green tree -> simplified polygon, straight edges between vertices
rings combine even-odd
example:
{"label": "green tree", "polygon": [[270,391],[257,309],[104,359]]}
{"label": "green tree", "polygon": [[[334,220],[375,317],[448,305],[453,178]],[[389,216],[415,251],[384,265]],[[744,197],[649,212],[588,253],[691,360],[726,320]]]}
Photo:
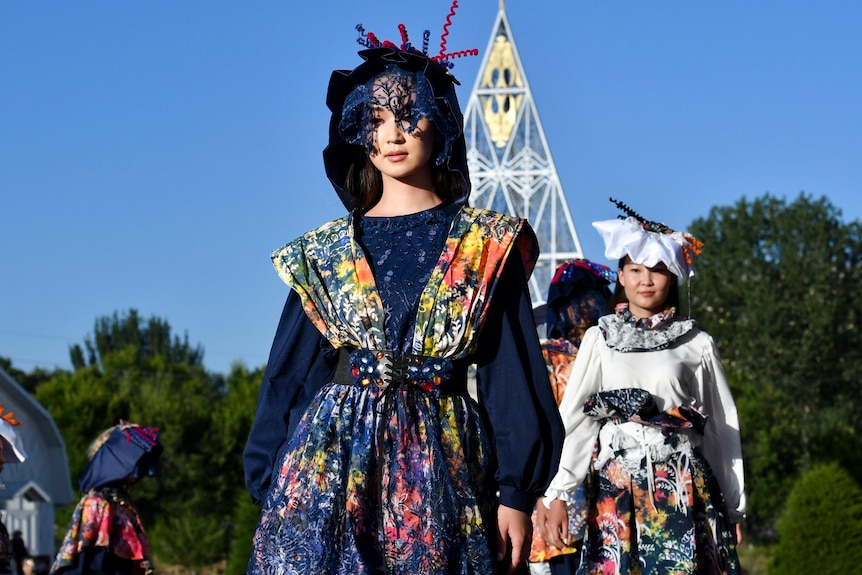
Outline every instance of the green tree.
{"label": "green tree", "polygon": [[159,428],[164,449],[157,478],[140,481],[134,488],[135,503],[150,534],[155,557],[163,561],[181,560],[194,568],[223,559],[225,554],[224,527],[234,514],[234,501],[243,489],[240,439],[225,433],[225,426],[245,439],[247,433],[254,410],[243,403],[235,410],[224,404],[248,393],[242,386],[249,385],[249,372],[235,368],[227,382],[223,376],[207,374],[200,362],[200,348],[170,338],[170,327],[166,320],[154,319],[144,323],[133,310],[127,314],[101,318],[96,321],[96,344],[88,344],[91,358],[72,373],[62,373],[40,384],[36,390],[36,397],[52,414],[66,442],[73,478],[79,477],[87,462],[86,453],[89,443],[102,431],[122,419]]}
{"label": "green tree", "polygon": [[838,463],[831,463],[817,466],[804,474],[794,486],[788,498],[787,512],[778,522],[779,540],[769,565],[768,573],[778,575],[840,574],[853,573],[862,563],[862,489]]}
{"label": "green tree", "polygon": [[261,508],[251,502],[247,492],[243,492],[237,497],[233,519],[231,547],[227,564],[226,575],[244,575],[251,557],[252,541],[260,516]]}
{"label": "green tree", "polygon": [[42,368],[37,368],[31,372],[25,372],[14,367],[10,359],[0,355],[0,369],[2,369],[27,391],[32,393],[40,383],[49,379],[60,370],[49,371]]}
{"label": "green tree", "polygon": [[73,373],[63,372],[40,384],[35,391],[34,396],[51,414],[64,440],[69,461],[70,472],[74,482],[82,474],[87,462],[86,454],[89,445],[101,431],[117,423],[119,419],[129,419],[130,405],[131,398],[122,393],[112,381],[93,366],[77,370]]}
{"label": "green tree", "polygon": [[249,371],[242,363],[234,363],[226,381],[227,393],[216,416],[218,421],[216,426],[224,432],[224,467],[233,472],[240,487],[235,490],[232,498],[233,506],[230,522],[230,531],[228,573],[239,575],[243,573],[250,557],[251,543],[261,509],[252,503],[243,481],[242,453],[253,421],[260,387],[264,372],[264,367]]}
{"label": "green tree", "polygon": [[93,337],[87,336],[84,341],[84,345],[76,344],[70,348],[70,359],[75,369],[79,369],[87,365],[100,365],[102,361],[109,353],[131,347],[136,350],[138,360],[142,362],[155,357],[162,357],[170,363],[194,366],[201,366],[203,361],[203,350],[201,346],[190,346],[187,333],[182,340],[176,336],[172,337],[170,324],[164,319],[152,316],[145,322],[138,314],[137,310],[132,309],[126,314],[120,315],[116,312],[111,316],[102,316],[95,321]]}
{"label": "green tree", "polygon": [[797,474],[819,461],[845,460],[854,473],[859,473],[860,449],[858,438],[862,432],[862,420],[858,415],[862,402],[862,298],[862,228],[858,222],[843,223],[840,212],[824,198],[815,199],[803,194],[791,202],[768,195],[750,201],[743,199],[733,206],[712,208],[708,217],[694,221],[689,230],[705,244],[691,288],[692,314],[716,340],[727,365],[739,403],[750,505],[748,526],[756,538],[773,536],[772,526]]}

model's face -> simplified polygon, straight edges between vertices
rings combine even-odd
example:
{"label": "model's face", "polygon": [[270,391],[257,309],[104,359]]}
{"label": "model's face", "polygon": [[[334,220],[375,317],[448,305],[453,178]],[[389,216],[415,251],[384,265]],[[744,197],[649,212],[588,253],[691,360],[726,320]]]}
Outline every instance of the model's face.
{"label": "model's face", "polygon": [[387,178],[415,184],[429,181],[431,172],[431,159],[434,141],[434,126],[425,118],[419,119],[414,130],[408,132],[412,115],[410,111],[415,97],[415,92],[402,83],[387,82],[387,78],[383,77],[377,81],[386,85],[385,89],[376,89],[375,93],[385,92],[386,98],[372,104],[372,127],[374,135],[374,149],[370,156],[371,162],[381,173],[385,182]]}
{"label": "model's face", "polygon": [[663,311],[672,282],[676,282],[676,278],[662,262],[652,268],[629,262],[618,270],[618,283],[624,287],[625,294],[629,302],[629,309],[637,318],[646,318]]}

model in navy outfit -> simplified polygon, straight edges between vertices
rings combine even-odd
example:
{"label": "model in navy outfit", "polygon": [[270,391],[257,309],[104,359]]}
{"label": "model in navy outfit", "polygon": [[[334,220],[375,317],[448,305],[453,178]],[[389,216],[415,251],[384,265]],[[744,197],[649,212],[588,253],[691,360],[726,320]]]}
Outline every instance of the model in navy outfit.
{"label": "model in navy outfit", "polygon": [[[269,358],[254,422],[244,454],[247,486],[253,499],[263,505],[248,571],[249,575],[372,573],[433,575],[511,573],[523,568],[529,549],[530,511],[556,468],[563,433],[536,332],[526,281],[538,255],[535,236],[525,220],[468,207],[469,184],[461,114],[447,67],[408,45],[402,28],[402,46],[379,42],[369,33],[363,63],[353,71],[334,71],[326,103],[333,112],[329,146],[324,153],[325,170],[350,214],[311,231],[273,253],[275,269],[290,288]],[[380,181],[377,192],[353,185],[356,170]],[[476,365],[478,403],[467,394],[467,365]]]}

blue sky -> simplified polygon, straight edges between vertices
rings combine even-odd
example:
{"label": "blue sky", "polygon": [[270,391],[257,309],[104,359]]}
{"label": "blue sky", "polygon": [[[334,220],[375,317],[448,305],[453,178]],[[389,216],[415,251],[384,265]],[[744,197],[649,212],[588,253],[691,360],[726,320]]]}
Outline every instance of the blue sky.
{"label": "blue sky", "polygon": [[[4,0],[0,6],[0,353],[20,369],[70,367],[67,348],[92,333],[95,318],[132,308],[167,319],[176,333],[204,346],[206,368],[226,373],[234,360],[253,367],[264,364],[287,290],[271,268],[268,252],[308,229],[343,213],[323,171],[321,157],[327,134],[326,86],[331,70],[357,65],[354,25],[360,23],[381,37],[395,39],[401,21],[416,39],[426,27],[438,39],[450,0],[416,2],[335,0],[302,3],[285,0]],[[603,262],[601,244],[589,222],[617,215],[607,197],[621,198],[645,215],[681,229],[714,207],[769,193],[793,200],[801,191],[830,199],[848,221],[862,219],[862,66],[861,3],[850,0],[655,0],[506,0],[505,9],[586,256]],[[499,7],[499,0],[462,0],[447,42],[450,49],[486,48]],[[456,62],[462,106],[466,105],[482,56]]]}

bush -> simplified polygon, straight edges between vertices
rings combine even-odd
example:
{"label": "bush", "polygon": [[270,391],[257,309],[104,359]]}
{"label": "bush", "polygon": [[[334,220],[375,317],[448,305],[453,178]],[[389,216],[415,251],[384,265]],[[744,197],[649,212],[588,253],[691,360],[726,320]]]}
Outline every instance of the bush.
{"label": "bush", "polygon": [[250,558],[252,541],[260,515],[261,508],[251,502],[248,494],[244,490],[237,498],[234,513],[234,519],[231,550],[227,567],[227,575],[244,575]]}
{"label": "bush", "polygon": [[814,573],[821,575],[854,573],[862,563],[862,489],[837,462],[818,466],[805,473],[793,487],[788,498],[786,514],[778,521],[777,527],[779,540],[768,569],[769,575],[807,575]]}
{"label": "bush", "polygon": [[155,561],[165,564],[184,566],[196,570],[223,560],[226,554],[226,526],[221,522],[211,517],[180,514],[176,517],[173,517],[156,524],[154,528],[148,532]]}

